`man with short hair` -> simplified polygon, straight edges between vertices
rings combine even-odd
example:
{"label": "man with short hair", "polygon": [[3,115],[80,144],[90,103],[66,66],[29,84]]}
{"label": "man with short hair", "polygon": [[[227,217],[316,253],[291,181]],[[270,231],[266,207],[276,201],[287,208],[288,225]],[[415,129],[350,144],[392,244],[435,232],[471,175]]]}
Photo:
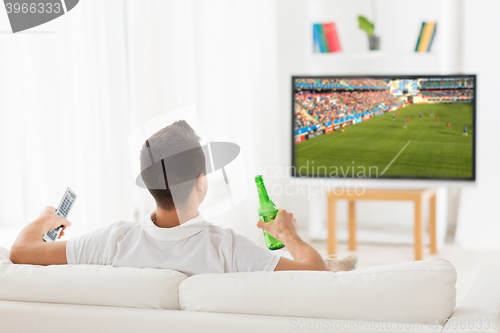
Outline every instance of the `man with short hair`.
{"label": "man with short hair", "polygon": [[156,201],[156,210],[144,218],[141,223],[120,221],[68,241],[44,242],[41,237],[48,231],[63,225],[65,230],[72,223],[56,215],[53,207],[45,208],[37,219],[22,230],[11,249],[10,258],[14,263],[47,265],[58,264],[86,264],[109,265],[120,267],[159,268],[176,270],[186,274],[262,271],[297,270],[337,271],[353,269],[356,262],[355,257],[349,257],[344,260],[323,259],[317,251],[300,239],[297,232],[297,223],[292,214],[282,208],[274,221],[267,223],[258,220],[257,226],[283,242],[295,260],[290,260],[259,246],[228,228],[223,228],[209,224],[197,210],[208,192],[205,156],[198,137],[193,129],[184,121],[177,121],[152,135],[143,145],[140,155],[142,180]]}

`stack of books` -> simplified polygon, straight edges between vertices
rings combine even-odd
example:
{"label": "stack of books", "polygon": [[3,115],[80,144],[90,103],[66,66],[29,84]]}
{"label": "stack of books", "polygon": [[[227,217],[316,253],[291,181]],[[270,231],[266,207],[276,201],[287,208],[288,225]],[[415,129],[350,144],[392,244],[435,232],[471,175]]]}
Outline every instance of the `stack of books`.
{"label": "stack of books", "polygon": [[332,23],[314,24],[313,29],[314,51],[316,53],[325,53],[336,52],[341,51],[341,48],[336,28],[335,23],[331,22]]}
{"label": "stack of books", "polygon": [[436,34],[437,23],[435,22],[423,22],[422,25],[415,50],[417,52],[428,52],[432,49],[431,48],[434,38]]}

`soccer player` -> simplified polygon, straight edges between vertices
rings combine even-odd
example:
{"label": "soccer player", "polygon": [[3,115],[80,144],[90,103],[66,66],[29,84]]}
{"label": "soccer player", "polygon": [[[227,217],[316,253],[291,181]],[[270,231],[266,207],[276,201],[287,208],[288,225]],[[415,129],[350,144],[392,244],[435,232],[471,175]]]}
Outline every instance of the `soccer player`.
{"label": "soccer player", "polygon": [[433,116],[433,112],[434,111],[430,110],[430,116]]}
{"label": "soccer player", "polygon": [[342,132],[346,131],[345,130],[345,124],[344,122],[341,126],[342,128]]}
{"label": "soccer player", "polygon": [[419,113],[419,118],[422,118],[422,112]]}
{"label": "soccer player", "polygon": [[440,116],[436,115],[436,121],[438,121],[439,117]]}
{"label": "soccer player", "polygon": [[408,116],[407,119],[408,123],[410,120],[410,116]]}
{"label": "soccer player", "polygon": [[467,127],[468,126],[464,126],[463,136],[468,136]]}
{"label": "soccer player", "polygon": [[406,119],[404,122],[404,127],[406,130]]}
{"label": "soccer player", "polygon": [[449,121],[448,120],[446,128],[451,130],[451,122]]}
{"label": "soccer player", "polygon": [[396,116],[399,116],[399,111],[396,111]]}
{"label": "soccer player", "polygon": [[395,115],[393,113],[392,119],[395,120]]}

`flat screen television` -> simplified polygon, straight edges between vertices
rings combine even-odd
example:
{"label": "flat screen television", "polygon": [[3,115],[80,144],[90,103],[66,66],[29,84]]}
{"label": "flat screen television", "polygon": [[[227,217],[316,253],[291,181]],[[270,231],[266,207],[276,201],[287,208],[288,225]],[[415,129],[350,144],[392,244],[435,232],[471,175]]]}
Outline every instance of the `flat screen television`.
{"label": "flat screen television", "polygon": [[475,159],[476,75],[457,75],[443,76],[292,76],[292,177],[356,178],[367,179],[417,179],[474,181],[476,177]]}

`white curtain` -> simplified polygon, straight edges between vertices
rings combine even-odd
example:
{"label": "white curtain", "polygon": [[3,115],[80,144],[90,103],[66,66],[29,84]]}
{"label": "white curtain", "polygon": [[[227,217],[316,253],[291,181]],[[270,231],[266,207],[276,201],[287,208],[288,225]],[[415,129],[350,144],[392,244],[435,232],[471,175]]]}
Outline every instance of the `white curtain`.
{"label": "white curtain", "polygon": [[[275,146],[279,138],[287,133],[278,127],[284,121],[277,111],[277,76],[276,5],[274,1],[247,1],[85,0],[67,15],[35,29],[40,32],[2,36],[0,61],[0,236],[10,230],[17,232],[36,216],[45,205],[57,205],[67,185],[72,187],[79,196],[70,215],[73,225],[67,236],[75,236],[118,220],[138,220],[154,203],[145,190],[136,187],[130,168],[127,138],[132,129],[159,114],[195,103],[208,139],[235,142],[241,146],[248,173],[251,194],[244,203],[220,217],[223,223],[256,240],[262,240],[260,231],[255,228],[257,204],[252,182],[256,164],[262,166],[280,162],[285,147]],[[8,30],[7,17],[0,17],[0,30]]]}
{"label": "white curtain", "polygon": [[134,216],[130,193],[134,188],[125,181],[128,168],[126,136],[132,125],[129,103],[124,12],[123,1],[119,0],[102,1],[83,1],[70,13],[48,24],[22,34],[4,35],[1,40],[0,138],[0,150],[2,158],[0,165],[0,222],[2,226],[9,226],[17,231],[37,216],[39,211],[46,205],[57,206],[67,185],[71,187],[79,196],[70,216],[75,226],[68,231],[69,236],[79,234],[115,220]]}

